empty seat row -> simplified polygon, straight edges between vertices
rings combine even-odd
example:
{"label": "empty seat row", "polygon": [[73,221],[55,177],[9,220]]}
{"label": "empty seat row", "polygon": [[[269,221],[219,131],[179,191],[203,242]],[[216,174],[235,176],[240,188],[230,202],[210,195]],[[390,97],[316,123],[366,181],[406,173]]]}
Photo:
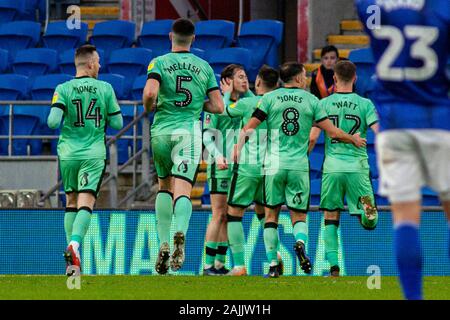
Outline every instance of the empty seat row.
{"label": "empty seat row", "polygon": [[[139,47],[151,49],[155,57],[169,52],[171,44],[168,36],[173,20],[158,20],[145,23],[139,36],[135,40],[135,23],[127,21],[117,20],[97,23],[89,40],[94,45],[104,51],[104,56],[107,61],[113,51],[122,48],[128,48],[135,44]],[[247,66],[250,79],[254,80],[261,65],[266,64],[274,67],[278,66],[278,49],[283,37],[283,23],[275,20],[256,20],[243,23],[235,45],[249,50],[250,54],[242,60]],[[204,58],[208,60],[210,54],[215,50],[230,47],[234,40],[235,26],[234,22],[222,20],[209,20],[196,22],[196,37],[192,47],[206,51]],[[28,21],[16,21],[0,25],[0,49],[8,50],[13,57],[20,50],[36,47],[40,40],[41,24]],[[41,46],[56,50],[60,53],[77,47],[86,42],[88,30],[87,24],[82,22],[79,29],[74,29],[64,21],[49,23],[45,33],[42,38]]]}
{"label": "empty seat row", "polygon": [[46,15],[46,0],[28,0],[24,1],[18,0],[0,0],[0,22],[8,22],[16,20],[27,20],[36,21],[36,11],[39,10],[39,20],[44,22]]}

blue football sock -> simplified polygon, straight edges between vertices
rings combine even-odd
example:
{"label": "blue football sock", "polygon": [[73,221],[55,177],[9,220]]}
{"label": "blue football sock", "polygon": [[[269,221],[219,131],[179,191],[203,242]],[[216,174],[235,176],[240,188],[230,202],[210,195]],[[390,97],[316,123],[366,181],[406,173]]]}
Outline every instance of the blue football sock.
{"label": "blue football sock", "polygon": [[401,223],[394,226],[394,244],[400,280],[405,298],[409,300],[419,300],[423,299],[422,294],[422,255],[419,234],[419,226],[408,222],[406,223]]}

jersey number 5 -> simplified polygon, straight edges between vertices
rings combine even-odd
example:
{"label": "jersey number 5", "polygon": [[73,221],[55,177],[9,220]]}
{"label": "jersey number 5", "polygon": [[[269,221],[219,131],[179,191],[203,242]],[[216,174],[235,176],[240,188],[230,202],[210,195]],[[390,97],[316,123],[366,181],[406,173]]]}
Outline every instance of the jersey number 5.
{"label": "jersey number 5", "polygon": [[[388,46],[376,67],[378,78],[387,81],[403,81],[407,80],[414,81],[425,81],[433,77],[438,69],[438,57],[436,53],[431,47],[439,37],[439,29],[433,27],[409,25],[405,26],[403,31],[393,26],[386,25],[373,31],[373,36],[377,39],[390,41]],[[411,58],[422,61],[424,66],[413,68],[409,67],[403,68],[393,66],[403,49],[405,44],[405,38],[410,41],[414,40],[409,53]]]}
{"label": "jersey number 5", "polygon": [[179,93],[184,94],[187,98],[183,101],[176,101],[175,104],[178,107],[187,107],[192,101],[192,93],[187,89],[182,87],[182,83],[184,82],[188,82],[192,81],[192,77],[188,76],[177,76],[176,81],[176,92]]}
{"label": "jersey number 5", "polygon": [[76,99],[71,102],[76,106],[77,116],[77,120],[74,124],[75,127],[85,127],[85,125],[84,119],[91,120],[95,120],[95,127],[100,127],[100,122],[103,118],[100,112],[100,108],[96,107],[94,111],[94,107],[97,101],[97,99],[93,99],[91,100],[85,115],[85,116],[83,120],[83,113],[82,102],[80,99]]}

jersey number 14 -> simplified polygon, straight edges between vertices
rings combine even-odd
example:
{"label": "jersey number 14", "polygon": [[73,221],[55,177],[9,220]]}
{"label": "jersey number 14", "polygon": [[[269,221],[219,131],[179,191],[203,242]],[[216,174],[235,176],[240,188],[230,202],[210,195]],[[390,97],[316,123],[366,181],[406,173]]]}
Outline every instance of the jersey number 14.
{"label": "jersey number 14", "polygon": [[96,128],[100,127],[100,123],[103,118],[100,112],[100,108],[98,107],[94,108],[97,101],[97,99],[92,99],[90,102],[84,118],[83,117],[83,113],[82,102],[80,99],[76,99],[71,102],[75,105],[77,113],[77,120],[74,124],[75,127],[85,127],[85,121],[83,120],[91,120],[95,121],[95,126]]}

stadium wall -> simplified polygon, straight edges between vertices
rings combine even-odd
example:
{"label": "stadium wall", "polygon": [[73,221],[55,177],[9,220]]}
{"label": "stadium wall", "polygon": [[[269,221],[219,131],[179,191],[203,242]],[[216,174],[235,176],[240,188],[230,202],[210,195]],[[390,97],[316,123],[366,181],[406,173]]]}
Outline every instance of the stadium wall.
{"label": "stadium wall", "polygon": [[[155,215],[153,211],[110,211],[106,210],[93,213],[90,227],[84,240],[82,252],[82,270],[84,274],[153,274],[155,261],[158,251]],[[65,246],[64,223],[64,210],[1,210],[0,215],[0,274],[63,274],[65,267],[62,255]],[[378,227],[373,231],[363,230],[356,218],[346,214],[342,215],[340,229],[340,262],[342,275],[363,276],[374,270],[372,266],[377,266],[383,276],[398,275],[392,249],[392,238],[391,213],[381,211]],[[445,216],[442,212],[425,212],[422,218],[421,236],[423,241],[424,263],[424,275],[450,275],[447,252],[447,224]],[[207,224],[210,218],[210,211],[195,211],[192,216],[187,236],[186,261],[183,268],[176,274],[191,275],[201,274],[204,257],[204,238]],[[262,275],[268,271],[260,223],[255,214],[248,211],[243,220],[246,239],[245,256],[248,272],[253,275]],[[325,260],[324,243],[321,233],[322,215],[318,212],[310,212],[308,216],[309,232],[308,253],[313,261],[313,275],[322,276],[328,272],[329,266]],[[285,275],[304,275],[299,266],[293,250],[294,240],[292,234],[292,226],[288,215],[285,211],[280,217],[279,229],[281,242],[280,250],[285,264]],[[230,268],[231,257],[229,249],[227,263]]]}

